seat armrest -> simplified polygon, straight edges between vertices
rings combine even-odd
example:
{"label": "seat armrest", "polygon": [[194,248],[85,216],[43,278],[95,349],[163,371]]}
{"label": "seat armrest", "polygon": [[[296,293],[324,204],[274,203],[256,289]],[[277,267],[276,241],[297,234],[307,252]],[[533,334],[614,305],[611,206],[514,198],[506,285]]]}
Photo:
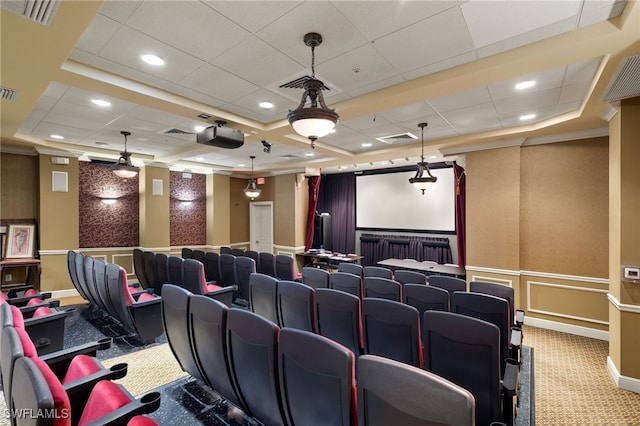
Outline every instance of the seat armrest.
{"label": "seat armrest", "polygon": [[103,350],[108,349],[111,347],[113,340],[111,337],[106,337],[99,340],[81,345],[47,354],[39,355],[39,358],[46,362],[57,377],[62,378],[66,372],[73,358],[77,355],[82,354],[95,357],[98,350]]}
{"label": "seat armrest", "polygon": [[63,385],[64,388],[69,398],[71,406],[80,407],[84,407],[93,388],[100,380],[116,380],[126,376],[129,364],[123,363],[121,364],[117,364],[108,369],[103,367],[102,369],[98,371]]}
{"label": "seat armrest", "polygon": [[34,289],[33,285],[28,284],[24,284],[26,285],[12,286],[7,293],[7,297],[9,298],[13,298],[17,297],[17,292],[23,292],[25,291]]}
{"label": "seat armrest", "polygon": [[143,395],[139,398],[135,398],[128,404],[88,424],[87,426],[111,425],[120,424],[125,424],[133,417],[137,415],[148,414],[157,410],[160,406],[161,394],[158,392],[150,392]]}

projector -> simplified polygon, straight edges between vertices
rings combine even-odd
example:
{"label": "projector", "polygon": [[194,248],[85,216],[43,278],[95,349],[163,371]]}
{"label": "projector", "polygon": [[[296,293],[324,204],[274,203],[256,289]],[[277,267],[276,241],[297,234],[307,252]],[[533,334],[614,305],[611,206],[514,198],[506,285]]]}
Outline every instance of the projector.
{"label": "projector", "polygon": [[197,134],[196,141],[198,144],[202,144],[212,146],[229,149],[234,149],[244,145],[244,135],[241,131],[219,125],[206,128]]}

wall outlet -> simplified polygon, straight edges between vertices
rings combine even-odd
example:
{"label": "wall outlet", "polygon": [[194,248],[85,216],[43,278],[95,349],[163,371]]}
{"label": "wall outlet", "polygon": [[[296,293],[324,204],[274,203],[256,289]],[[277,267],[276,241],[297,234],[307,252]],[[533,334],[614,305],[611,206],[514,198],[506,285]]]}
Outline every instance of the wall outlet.
{"label": "wall outlet", "polygon": [[622,266],[622,281],[636,283],[640,283],[640,267],[636,266]]}
{"label": "wall outlet", "polygon": [[7,282],[11,282],[12,280],[12,274],[7,274],[5,275],[5,279]]}

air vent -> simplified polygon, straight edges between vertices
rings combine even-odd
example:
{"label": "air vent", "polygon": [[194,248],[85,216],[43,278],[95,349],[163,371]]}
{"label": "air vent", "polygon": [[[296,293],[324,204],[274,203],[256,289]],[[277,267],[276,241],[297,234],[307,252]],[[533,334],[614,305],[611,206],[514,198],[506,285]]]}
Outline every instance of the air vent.
{"label": "air vent", "polygon": [[159,134],[176,138],[187,141],[191,141],[195,139],[194,138],[195,132],[188,131],[177,128],[169,128],[157,133]]}
{"label": "air vent", "polygon": [[[303,76],[288,82],[280,85],[279,87],[282,88],[286,88],[303,89],[304,87],[304,83],[312,78],[312,77],[311,77],[307,75]],[[331,89],[325,85],[323,82],[322,89],[325,90],[330,91]]]}
{"label": "air vent", "polygon": [[638,77],[640,74],[640,55],[637,55],[628,57],[623,60],[606,90],[602,100],[605,101],[613,101],[640,96],[640,80]]}
{"label": "air vent", "polygon": [[26,18],[43,25],[49,26],[51,23],[59,6],[60,1],[56,0],[4,0],[0,2],[2,9],[7,10],[7,11]]}
{"label": "air vent", "polygon": [[189,135],[194,134],[194,132],[190,132],[175,128],[173,128],[163,132],[164,134],[179,135]]}
{"label": "air vent", "polygon": [[12,101],[16,100],[18,94],[16,90],[3,87],[0,87],[0,99],[5,100]]}
{"label": "air vent", "polygon": [[393,144],[399,142],[404,142],[418,139],[416,136],[409,132],[377,138],[375,139],[379,141],[388,144]]}
{"label": "air vent", "polygon": [[290,154],[286,155],[283,155],[279,157],[288,160],[300,159],[301,157],[295,155]]}

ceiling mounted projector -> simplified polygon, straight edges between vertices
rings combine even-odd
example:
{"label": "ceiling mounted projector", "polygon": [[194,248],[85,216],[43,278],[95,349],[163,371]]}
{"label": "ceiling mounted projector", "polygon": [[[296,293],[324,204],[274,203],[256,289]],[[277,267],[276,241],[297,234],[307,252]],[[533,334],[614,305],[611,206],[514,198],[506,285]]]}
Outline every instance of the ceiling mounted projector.
{"label": "ceiling mounted projector", "polygon": [[217,125],[206,128],[197,134],[196,141],[198,144],[202,144],[212,146],[229,149],[234,149],[244,145],[244,135],[241,131],[223,126],[227,123],[223,121],[216,121]]}

